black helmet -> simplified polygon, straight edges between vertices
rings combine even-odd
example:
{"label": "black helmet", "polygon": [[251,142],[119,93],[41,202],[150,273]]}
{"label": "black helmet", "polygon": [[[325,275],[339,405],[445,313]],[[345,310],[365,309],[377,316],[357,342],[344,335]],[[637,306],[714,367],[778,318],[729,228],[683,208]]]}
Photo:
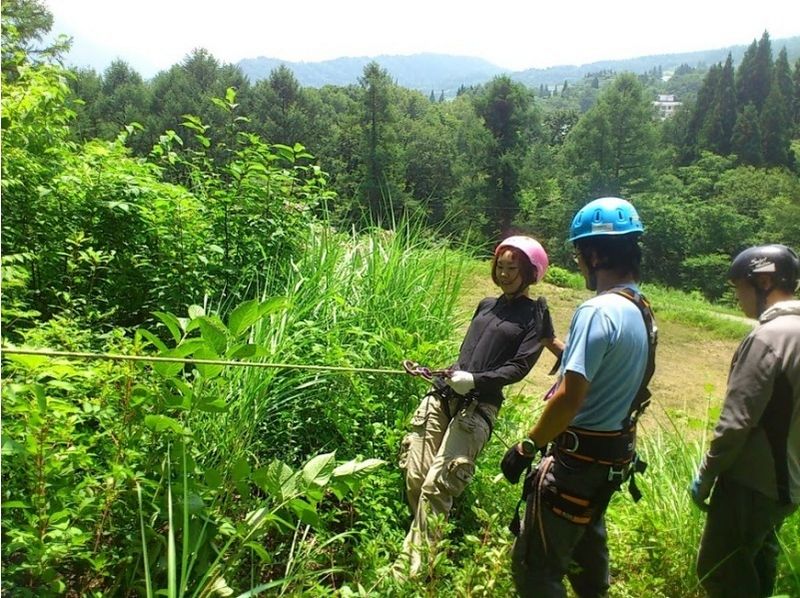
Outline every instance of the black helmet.
{"label": "black helmet", "polygon": [[790,292],[795,291],[800,281],[800,260],[794,250],[781,244],[772,244],[752,247],[741,251],[733,261],[730,267],[728,276],[730,280],[752,280],[758,274],[767,274],[771,275],[776,285]]}

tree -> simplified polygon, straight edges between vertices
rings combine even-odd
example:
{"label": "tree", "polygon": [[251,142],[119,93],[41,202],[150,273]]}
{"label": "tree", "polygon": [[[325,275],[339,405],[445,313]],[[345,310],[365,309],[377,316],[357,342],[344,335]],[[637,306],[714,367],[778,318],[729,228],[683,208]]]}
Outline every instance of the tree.
{"label": "tree", "polygon": [[368,214],[372,223],[389,224],[389,203],[402,201],[401,187],[397,183],[396,169],[401,166],[395,156],[397,151],[395,123],[397,118],[393,106],[394,91],[395,86],[388,72],[373,60],[365,66],[363,74],[359,79],[362,93],[362,123],[364,134],[364,149],[362,156],[365,171],[361,188],[361,195],[366,201]]}
{"label": "tree", "polygon": [[761,112],[760,124],[764,163],[771,166],[788,165],[790,155],[789,151],[791,138],[791,124],[787,108],[788,102],[786,102],[776,79],[773,85]]}
{"label": "tree", "polygon": [[772,55],[769,34],[765,31],[758,43],[754,40],[745,53],[737,73],[736,87],[737,91],[737,99],[739,106],[744,106],[751,102],[759,113],[765,102],[768,95],[772,77]]}
{"label": "tree", "polygon": [[6,80],[16,78],[16,68],[27,62],[37,63],[56,58],[69,49],[69,41],[63,37],[47,45],[41,45],[53,26],[53,16],[42,0],[4,0],[2,7],[2,29],[0,47],[0,54],[2,58],[2,73]]}
{"label": "tree", "polygon": [[489,194],[490,206],[497,214],[495,220],[497,224],[492,233],[506,234],[510,229],[513,220],[519,209],[520,176],[530,146],[540,131],[539,113],[534,109],[533,96],[523,85],[512,81],[508,76],[500,76],[493,79],[482,93],[475,98],[475,109],[494,139],[494,146],[490,151],[488,162],[490,189]]}
{"label": "tree", "polygon": [[121,60],[114,60],[103,74],[101,92],[95,107],[94,115],[97,120],[97,136],[107,139],[112,139],[117,136],[123,127],[134,122],[143,123],[147,122],[150,102],[150,94],[140,75],[125,62]]}
{"label": "tree", "polygon": [[254,122],[254,129],[271,142],[292,146],[298,142],[308,146],[313,141],[310,127],[311,121],[309,116],[306,95],[292,71],[286,65],[281,65],[270,73],[269,78],[258,81],[252,88],[248,104],[249,112]]}
{"label": "tree", "polygon": [[761,165],[764,159],[763,154],[761,129],[757,109],[752,103],[748,103],[739,114],[734,129],[732,139],[732,150],[738,157],[741,163],[757,166]]}
{"label": "tree", "polygon": [[442,106],[437,105],[419,119],[411,121],[405,129],[405,144],[406,165],[405,178],[406,186],[414,200],[424,207],[430,226],[440,226],[446,218],[446,204],[458,182],[454,175],[455,163],[457,159],[455,123],[446,119]]}
{"label": "tree", "polygon": [[653,109],[649,100],[644,97],[642,85],[633,74],[625,73],[616,77],[613,82],[601,95],[596,106],[589,110],[573,128],[567,137],[562,155],[566,169],[579,179],[583,197],[605,194],[621,194],[625,196],[638,189],[645,187],[651,176],[656,141]]}
{"label": "tree", "polygon": [[69,81],[69,86],[72,92],[72,96],[68,102],[69,107],[75,112],[76,117],[70,128],[75,139],[86,140],[98,136],[98,130],[99,118],[97,112],[102,94],[103,81],[101,76],[92,69],[76,69]]}
{"label": "tree", "polygon": [[791,107],[792,109],[794,129],[796,133],[800,133],[800,59],[798,59],[795,64],[793,76],[793,90]]}
{"label": "tree", "polygon": [[547,113],[544,118],[544,125],[547,142],[551,145],[561,145],[564,141],[571,130],[579,120],[580,116],[577,110],[569,108],[570,109],[559,109]]}
{"label": "tree", "polygon": [[[136,147],[143,152],[149,151],[164,131],[177,129],[184,120],[184,114],[196,115],[205,125],[212,127],[220,144],[230,147],[235,143],[233,139],[225,138],[227,120],[230,115],[218,107],[212,99],[225,97],[227,88],[235,89],[240,103],[249,102],[250,90],[248,80],[237,66],[223,65],[205,49],[199,48],[194,50],[180,63],[172,66],[169,70],[158,73],[151,82],[152,97],[146,135]],[[194,135],[186,135],[185,143],[190,147],[199,147]]]}
{"label": "tree", "polygon": [[731,139],[736,119],[736,101],[734,71],[730,52],[721,71],[714,102],[713,119],[718,123],[716,135],[709,147],[726,156],[731,151]]}

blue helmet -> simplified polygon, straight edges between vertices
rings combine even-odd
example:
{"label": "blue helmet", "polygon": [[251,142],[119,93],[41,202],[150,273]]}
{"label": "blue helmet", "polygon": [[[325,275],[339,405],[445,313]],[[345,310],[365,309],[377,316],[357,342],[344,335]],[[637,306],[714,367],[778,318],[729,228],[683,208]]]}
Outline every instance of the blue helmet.
{"label": "blue helmet", "polygon": [[588,203],[576,213],[571,223],[569,241],[573,242],[584,238],[603,235],[617,235],[640,234],[645,231],[637,212],[631,203],[623,199],[614,197],[602,197]]}

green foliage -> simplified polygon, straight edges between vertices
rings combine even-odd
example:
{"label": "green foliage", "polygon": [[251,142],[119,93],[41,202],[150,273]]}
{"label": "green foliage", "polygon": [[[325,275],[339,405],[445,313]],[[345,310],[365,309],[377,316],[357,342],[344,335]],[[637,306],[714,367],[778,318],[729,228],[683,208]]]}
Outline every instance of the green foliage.
{"label": "green foliage", "polygon": [[[206,414],[224,414],[229,406],[218,398],[225,393],[229,375],[217,366],[156,364],[152,373],[114,364],[91,366],[15,355],[5,373],[3,450],[4,462],[4,588],[14,587],[26,595],[46,596],[62,594],[67,589],[81,594],[99,587],[122,592],[146,585],[149,591],[167,587],[171,595],[207,595],[211,588],[238,584],[242,568],[270,570],[278,566],[286,575],[271,578],[274,586],[292,584],[327,573],[310,569],[288,576],[290,565],[279,561],[284,541],[308,525],[323,531],[332,516],[329,495],[338,503],[359,489],[362,480],[382,464],[377,458],[336,463],[333,452],[312,457],[298,471],[277,459],[253,458],[253,447],[237,456],[230,451],[239,440],[235,432],[215,437],[217,448],[233,461],[218,461],[200,440]],[[244,303],[231,312],[227,323],[195,306],[186,319],[165,313],[158,314],[174,339],[168,346],[147,330],[141,330],[133,344],[116,334],[117,351],[141,351],[149,343],[158,347],[158,356],[232,357],[263,352],[247,342],[253,326],[282,306],[278,301]],[[60,320],[54,320],[25,339],[57,346],[63,337],[85,344],[86,335]],[[276,549],[272,554],[262,546],[265,541]]]}
{"label": "green foliage", "polygon": [[572,173],[579,180],[581,202],[586,196],[627,195],[648,184],[653,163],[653,153],[655,146],[655,132],[652,109],[649,99],[644,97],[642,86],[632,74],[619,75],[601,95],[596,106],[587,112],[571,130],[565,141],[563,155],[566,171]]}

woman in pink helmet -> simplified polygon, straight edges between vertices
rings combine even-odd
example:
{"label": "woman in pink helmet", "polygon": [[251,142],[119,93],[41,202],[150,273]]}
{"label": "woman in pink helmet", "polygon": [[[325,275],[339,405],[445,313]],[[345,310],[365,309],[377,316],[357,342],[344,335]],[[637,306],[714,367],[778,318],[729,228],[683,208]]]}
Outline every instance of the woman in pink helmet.
{"label": "woman in pink helmet", "polygon": [[474,475],[476,458],[489,438],[503,399],[502,387],[521,381],[534,366],[545,346],[558,356],[565,346],[556,337],[548,307],[543,296],[535,300],[529,297],[529,287],[543,279],[549,263],[547,254],[539,242],[527,236],[510,236],[496,247],[490,276],[502,291],[501,296],[484,298],[478,305],[461,346],[458,360],[449,370],[449,377],[434,378],[434,389],[423,398],[412,419],[412,430],[402,441],[400,466],[405,472],[407,496],[414,519],[404,543],[403,553],[395,565],[395,574],[400,578],[416,576],[422,565],[422,555],[429,552],[437,537],[436,530],[431,529],[431,515],[446,517],[456,497],[460,495]]}

